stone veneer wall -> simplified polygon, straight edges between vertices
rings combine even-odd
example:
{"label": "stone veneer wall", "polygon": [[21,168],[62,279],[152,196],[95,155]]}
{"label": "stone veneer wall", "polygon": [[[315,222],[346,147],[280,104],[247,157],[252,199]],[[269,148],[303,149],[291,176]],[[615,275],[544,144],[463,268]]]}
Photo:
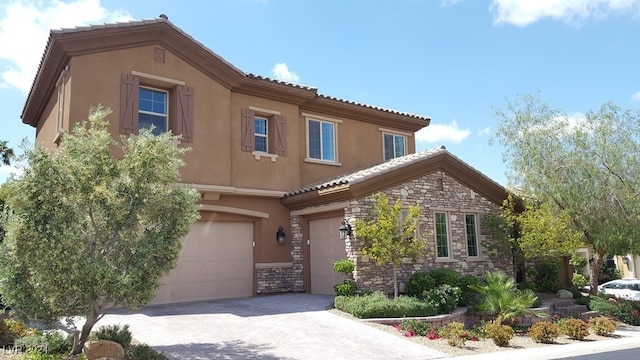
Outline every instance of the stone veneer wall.
{"label": "stone veneer wall", "polygon": [[[509,255],[501,256],[490,254],[483,245],[493,241],[489,230],[483,224],[483,214],[500,211],[499,206],[486,199],[442,172],[438,171],[390,188],[383,191],[394,201],[399,198],[405,206],[417,204],[422,208],[419,229],[420,236],[428,238],[429,254],[417,263],[405,262],[398,275],[401,292],[412,273],[416,271],[428,271],[438,268],[450,268],[462,275],[482,276],[486,270],[502,269],[510,276],[514,276]],[[369,290],[381,290],[387,293],[393,293],[392,270],[391,266],[378,266],[358,251],[358,240],[353,236],[347,243],[347,253],[349,258],[356,261],[356,268],[354,272],[354,278],[359,288]],[[434,220],[436,212],[448,212],[449,232],[450,258],[437,260],[435,252],[435,231]],[[468,257],[465,224],[465,214],[475,213],[478,227],[479,257]],[[345,210],[346,218],[350,220],[352,226],[356,225],[354,219],[362,219],[368,216],[373,200],[372,195],[364,198],[352,201],[350,207]]]}
{"label": "stone veneer wall", "polygon": [[257,276],[257,293],[262,294],[288,292],[297,292],[304,291],[303,260],[303,245],[302,218],[299,216],[292,216],[290,221],[291,231],[291,252],[293,263],[256,264]]}

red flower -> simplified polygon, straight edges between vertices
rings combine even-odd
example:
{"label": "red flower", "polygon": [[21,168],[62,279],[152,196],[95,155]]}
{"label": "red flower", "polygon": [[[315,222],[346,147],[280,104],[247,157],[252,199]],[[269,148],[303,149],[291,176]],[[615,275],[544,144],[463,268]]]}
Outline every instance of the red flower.
{"label": "red flower", "polygon": [[479,341],[478,337],[476,336],[472,336],[470,340],[473,341]]}
{"label": "red flower", "polygon": [[631,316],[636,317],[640,317],[640,311],[638,310],[632,310],[630,313]]}

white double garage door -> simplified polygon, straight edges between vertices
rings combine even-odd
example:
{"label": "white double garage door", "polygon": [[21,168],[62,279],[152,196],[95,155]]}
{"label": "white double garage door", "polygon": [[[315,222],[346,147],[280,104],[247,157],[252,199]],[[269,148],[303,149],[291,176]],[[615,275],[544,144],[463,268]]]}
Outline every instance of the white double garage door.
{"label": "white double garage door", "polygon": [[[161,280],[161,288],[156,292],[155,304],[171,303],[253,296],[253,222],[221,222],[199,221],[193,225],[190,232],[182,241],[182,248],[176,268]],[[309,243],[311,280],[311,292],[319,294],[334,294],[333,285],[342,281],[342,276],[333,272],[333,262],[346,256],[344,242],[339,239],[338,230],[341,221],[340,217],[309,221],[310,239]]]}

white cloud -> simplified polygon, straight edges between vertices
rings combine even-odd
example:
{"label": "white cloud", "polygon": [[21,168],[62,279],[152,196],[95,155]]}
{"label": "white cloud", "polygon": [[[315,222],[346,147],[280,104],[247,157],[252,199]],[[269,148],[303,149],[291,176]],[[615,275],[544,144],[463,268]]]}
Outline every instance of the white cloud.
{"label": "white cloud", "polygon": [[15,87],[26,93],[30,89],[45,48],[50,30],[110,22],[127,21],[132,18],[124,11],[109,11],[100,5],[100,0],[80,0],[72,1],[50,0],[43,1],[29,0],[13,0],[0,6],[0,60],[2,64],[0,68],[0,86],[7,87]]}
{"label": "white cloud", "polygon": [[477,134],[478,136],[482,136],[489,135],[491,131],[489,126],[485,128],[480,130]]}
{"label": "white cloud", "polygon": [[289,70],[286,63],[277,63],[272,70],[273,77],[276,79],[288,82],[298,83],[300,80],[299,76],[294,72]]}
{"label": "white cloud", "polygon": [[463,0],[441,0],[440,3],[440,7],[444,7],[453,6],[462,1]]}
{"label": "white cloud", "polygon": [[604,18],[613,13],[631,13],[640,14],[640,0],[529,0],[492,0],[490,8],[494,16],[494,24],[506,23],[521,26],[526,26],[539,20],[545,18],[551,18],[569,23],[579,23],[592,18]]}
{"label": "white cloud", "polygon": [[468,137],[472,132],[468,129],[460,129],[454,119],[450,124],[432,124],[420,130],[416,133],[416,141],[425,141],[429,143],[437,143],[445,141],[449,141],[453,143],[458,144]]}
{"label": "white cloud", "polygon": [[635,101],[640,101],[640,91],[638,91],[634,93],[631,96],[631,98]]}

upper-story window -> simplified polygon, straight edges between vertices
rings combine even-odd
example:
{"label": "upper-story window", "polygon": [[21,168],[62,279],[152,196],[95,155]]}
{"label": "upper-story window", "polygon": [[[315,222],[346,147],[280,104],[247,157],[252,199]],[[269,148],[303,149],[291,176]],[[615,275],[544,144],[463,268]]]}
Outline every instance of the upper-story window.
{"label": "upper-story window", "polygon": [[139,87],[139,106],[138,129],[151,129],[153,134],[158,135],[168,131],[168,92],[161,90],[145,87]]}
{"label": "upper-story window", "polygon": [[287,144],[286,117],[277,111],[250,106],[241,110],[241,150],[252,153],[258,161],[263,156],[271,157],[272,162],[276,160],[278,156],[285,156],[287,152]]}
{"label": "upper-story window", "polygon": [[307,123],[308,133],[308,158],[332,162],[336,162],[335,126],[336,125],[332,122],[313,119],[308,119]]}
{"label": "upper-story window", "polygon": [[268,148],[269,143],[268,139],[269,137],[268,124],[268,119],[263,117],[256,116],[254,119],[254,137],[255,151],[264,152],[268,152]]}
{"label": "upper-story window", "polygon": [[383,133],[384,157],[385,161],[398,157],[406,155],[406,136],[403,135]]}
{"label": "upper-story window", "polygon": [[129,74],[121,74],[120,134],[136,134],[142,129],[154,127],[153,133],[158,134],[169,131],[176,135],[181,135],[181,142],[193,143],[194,130],[193,125],[193,89],[189,87],[182,81],[144,73],[133,71]]}

